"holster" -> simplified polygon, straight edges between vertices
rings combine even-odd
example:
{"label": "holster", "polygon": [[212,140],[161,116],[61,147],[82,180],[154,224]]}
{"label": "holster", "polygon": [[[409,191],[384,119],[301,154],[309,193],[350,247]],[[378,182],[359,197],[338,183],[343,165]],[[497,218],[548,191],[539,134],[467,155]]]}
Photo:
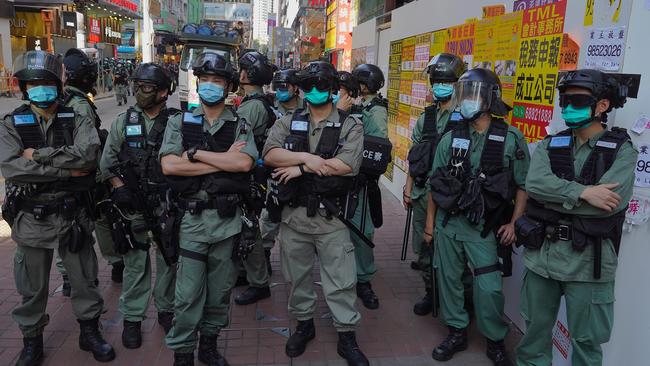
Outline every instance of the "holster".
{"label": "holster", "polygon": [[367,183],[368,207],[370,211],[370,215],[375,228],[380,228],[383,224],[383,220],[382,199],[381,192],[378,183],[378,179],[368,179]]}
{"label": "holster", "polygon": [[522,245],[526,248],[536,250],[542,247],[545,237],[545,226],[543,222],[538,221],[527,215],[522,215],[515,223],[515,231],[517,239],[517,247]]}
{"label": "holster", "polygon": [[307,217],[314,217],[317,213],[317,211],[320,205],[320,203],[318,199],[315,195],[311,195],[307,196],[307,202],[306,209]]}
{"label": "holster", "polygon": [[179,236],[183,213],[171,207],[165,207],[160,217],[160,239],[158,243],[158,247],[165,262],[169,266],[175,265],[178,261],[180,245]]}
{"label": "holster", "polygon": [[406,159],[409,161],[409,175],[415,178],[416,185],[421,188],[426,182],[426,176],[431,167],[433,162],[434,142],[432,141],[426,141],[415,145],[411,148]]}
{"label": "holster", "polygon": [[216,208],[218,213],[220,217],[225,218],[230,218],[235,216],[237,212],[237,208],[240,202],[240,198],[238,194],[219,194],[214,199],[216,202]]}
{"label": "holster", "polygon": [[1,210],[2,214],[2,218],[3,218],[11,228],[15,219],[19,211],[20,199],[18,195],[7,195],[4,202],[3,202]]}

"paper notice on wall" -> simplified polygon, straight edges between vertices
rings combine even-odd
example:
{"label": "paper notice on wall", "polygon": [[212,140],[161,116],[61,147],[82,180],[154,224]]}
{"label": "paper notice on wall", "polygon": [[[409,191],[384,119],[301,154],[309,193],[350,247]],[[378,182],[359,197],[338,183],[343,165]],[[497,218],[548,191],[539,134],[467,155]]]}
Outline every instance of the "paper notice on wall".
{"label": "paper notice on wall", "polygon": [[631,131],[639,135],[640,135],[645,132],[646,129],[650,129],[650,118],[646,117],[645,115],[641,115],[637,120],[634,125],[631,129]]}
{"label": "paper notice on wall", "polygon": [[616,27],[594,28],[589,31],[587,35],[587,48],[585,57],[584,68],[592,68],[607,71],[618,71],[621,69],[625,47],[627,29],[623,26]]}
{"label": "paper notice on wall", "polygon": [[626,218],[624,227],[627,231],[631,231],[632,226],[644,224],[647,222],[650,217],[650,199],[647,195],[640,192],[634,192],[629,202],[627,211],[626,212]]}
{"label": "paper notice on wall", "polygon": [[646,144],[638,146],[639,152],[636,165],[635,174],[635,187],[650,187],[650,150],[649,152],[650,145]]}

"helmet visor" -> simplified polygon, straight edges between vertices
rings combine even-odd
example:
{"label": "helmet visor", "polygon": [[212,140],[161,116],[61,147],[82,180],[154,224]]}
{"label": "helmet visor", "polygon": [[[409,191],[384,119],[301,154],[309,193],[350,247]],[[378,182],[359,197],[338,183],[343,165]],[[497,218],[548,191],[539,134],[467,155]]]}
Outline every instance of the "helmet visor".
{"label": "helmet visor", "polygon": [[494,84],[476,81],[459,81],[456,85],[456,99],[457,105],[462,105],[462,103],[470,103],[476,105],[481,111],[485,111],[489,110],[492,102],[492,91]]}
{"label": "helmet visor", "polygon": [[61,81],[63,78],[63,66],[62,57],[58,56],[42,51],[28,51],[18,56],[14,62],[14,73],[18,79],[25,80],[41,80],[48,79]]}
{"label": "helmet visor", "polygon": [[193,64],[193,69],[197,71],[201,71],[206,73],[219,71],[224,72],[228,68],[229,64],[225,57],[214,52],[204,52],[199,55],[196,59]]}
{"label": "helmet visor", "polygon": [[559,98],[559,104],[561,108],[566,108],[569,104],[576,108],[580,108],[589,107],[597,103],[598,99],[588,94],[572,94],[560,93]]}
{"label": "helmet visor", "polygon": [[281,80],[274,80],[272,83],[272,89],[275,90],[288,90],[288,88],[289,84],[285,81]]}
{"label": "helmet visor", "polygon": [[332,86],[331,80],[323,78],[316,76],[308,76],[300,81],[300,88],[304,91],[311,91],[315,86],[318,91],[328,91]]}

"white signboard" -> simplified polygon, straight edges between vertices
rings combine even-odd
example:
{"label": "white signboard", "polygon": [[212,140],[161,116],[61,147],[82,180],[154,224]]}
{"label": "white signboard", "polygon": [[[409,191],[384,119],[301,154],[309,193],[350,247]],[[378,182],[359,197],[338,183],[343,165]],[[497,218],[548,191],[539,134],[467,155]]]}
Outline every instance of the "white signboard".
{"label": "white signboard", "polygon": [[587,32],[587,41],[584,68],[590,68],[606,71],[619,71],[622,65],[625,48],[627,29],[623,26],[615,26],[617,27],[593,28]]}
{"label": "white signboard", "polygon": [[650,187],[650,145],[644,144],[639,146],[639,152],[636,165],[635,174],[635,186],[640,187]]}
{"label": "white signboard", "polygon": [[243,3],[204,3],[204,19],[209,20],[216,20],[239,21],[250,22],[252,18],[252,11],[251,4]]}

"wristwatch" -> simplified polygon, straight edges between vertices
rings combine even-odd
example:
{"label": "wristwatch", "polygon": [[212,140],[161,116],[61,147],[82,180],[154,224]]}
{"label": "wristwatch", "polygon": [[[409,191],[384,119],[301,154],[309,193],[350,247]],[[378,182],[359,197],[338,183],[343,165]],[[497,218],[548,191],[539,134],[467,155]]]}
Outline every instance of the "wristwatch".
{"label": "wristwatch", "polygon": [[195,159],[194,160],[194,155],[195,155],[198,149],[196,146],[194,146],[187,150],[187,152],[188,160],[193,163],[195,163],[199,161]]}

